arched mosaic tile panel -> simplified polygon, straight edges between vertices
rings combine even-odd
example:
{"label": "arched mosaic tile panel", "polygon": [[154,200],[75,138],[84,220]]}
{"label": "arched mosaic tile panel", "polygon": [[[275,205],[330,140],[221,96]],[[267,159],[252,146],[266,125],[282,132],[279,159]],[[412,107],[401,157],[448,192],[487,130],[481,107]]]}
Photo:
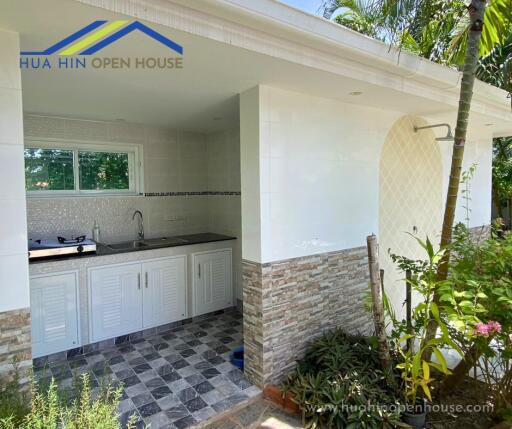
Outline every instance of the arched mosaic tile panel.
{"label": "arched mosaic tile panel", "polygon": [[442,159],[440,150],[434,134],[430,129],[414,132],[414,126],[428,125],[420,117],[404,116],[395,123],[388,134],[381,153],[379,179],[379,221],[380,265],[385,271],[385,290],[399,315],[405,314],[403,303],[405,299],[405,283],[402,274],[397,271],[390,258],[389,251],[416,259],[425,259],[424,252],[414,238],[407,233],[415,234],[424,240],[427,235],[436,246],[438,244],[442,222],[443,199],[442,194]]}

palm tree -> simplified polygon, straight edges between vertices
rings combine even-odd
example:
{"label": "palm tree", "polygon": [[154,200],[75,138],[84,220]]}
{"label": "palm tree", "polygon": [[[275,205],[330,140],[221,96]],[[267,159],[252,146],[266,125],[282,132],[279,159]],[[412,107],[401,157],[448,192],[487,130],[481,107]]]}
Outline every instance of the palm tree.
{"label": "palm tree", "polygon": [[[469,29],[469,16],[467,12],[467,0],[324,0],[322,7],[324,16],[342,25],[369,36],[398,46],[432,61],[460,66],[464,63]],[[479,53],[482,57],[488,55],[496,45],[502,43],[509,33],[512,20],[512,0],[491,0],[486,8],[484,21],[488,24],[483,28]]]}
{"label": "palm tree", "polygon": [[[347,22],[347,16],[355,23],[354,15],[365,22],[378,22],[378,33],[387,36],[384,40],[410,50],[424,57],[441,62],[448,62],[462,67],[462,78],[448,189],[444,213],[440,247],[446,249],[437,274],[437,281],[447,280],[451,242],[463,160],[469,114],[471,105],[473,89],[479,57],[487,55],[510,34],[512,18],[512,0],[494,0],[487,6],[487,0],[472,0],[467,7],[467,14],[461,13],[465,4],[460,1],[434,0],[327,0],[325,10],[334,12],[340,8],[343,12],[341,23]],[[426,343],[434,339],[438,328],[437,322],[432,318],[427,327]],[[506,66],[503,70],[505,82],[510,83],[510,67]],[[379,7],[383,16],[379,19],[375,17],[375,12]],[[423,359],[430,360],[431,350],[427,349]],[[461,365],[471,365],[471,359],[464,359]],[[434,301],[439,304],[439,296],[435,293]],[[436,10],[442,10],[444,15],[438,16]]]}

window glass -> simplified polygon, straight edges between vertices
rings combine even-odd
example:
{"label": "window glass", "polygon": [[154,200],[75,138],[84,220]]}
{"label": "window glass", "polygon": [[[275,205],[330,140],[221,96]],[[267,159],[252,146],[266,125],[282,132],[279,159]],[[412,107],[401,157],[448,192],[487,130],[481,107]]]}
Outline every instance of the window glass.
{"label": "window glass", "polygon": [[51,149],[35,149],[29,148],[24,150],[25,164],[26,191],[51,190],[62,191],[75,189],[73,161],[73,151],[69,150]]}
{"label": "window glass", "polygon": [[127,153],[93,152],[79,151],[78,157],[79,165],[79,181],[81,190],[130,190],[129,175],[129,158]]}

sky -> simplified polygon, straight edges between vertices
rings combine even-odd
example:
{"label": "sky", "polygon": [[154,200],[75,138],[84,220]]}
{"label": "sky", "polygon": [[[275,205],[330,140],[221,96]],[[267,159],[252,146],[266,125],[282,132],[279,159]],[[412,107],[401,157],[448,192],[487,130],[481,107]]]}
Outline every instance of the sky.
{"label": "sky", "polygon": [[278,0],[289,5],[305,11],[310,13],[317,14],[317,12],[319,8],[322,3],[322,0]]}

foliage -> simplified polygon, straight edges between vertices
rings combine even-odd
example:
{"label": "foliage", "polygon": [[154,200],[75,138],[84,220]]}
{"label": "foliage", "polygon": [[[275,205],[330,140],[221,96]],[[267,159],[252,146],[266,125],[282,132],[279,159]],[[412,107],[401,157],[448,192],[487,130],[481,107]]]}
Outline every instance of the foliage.
{"label": "foliage", "polygon": [[493,152],[492,175],[492,183],[493,201],[496,206],[498,214],[498,217],[503,218],[503,214],[502,203],[512,198],[512,137],[506,138],[498,138],[494,140]]}
{"label": "foliage", "polygon": [[[78,397],[68,406],[61,400],[54,379],[47,390],[41,390],[34,381],[32,385],[30,410],[24,417],[12,414],[8,417],[0,418],[0,429],[119,429],[119,416],[118,407],[122,392],[122,387],[115,388],[110,382],[100,390],[98,394],[94,399],[90,386],[89,374],[85,373],[81,377]],[[130,429],[134,427],[136,418],[132,417],[127,424]]]}
{"label": "foliage", "polygon": [[47,190],[75,190],[74,156],[78,156],[78,170],[79,188],[85,190],[125,189],[129,189],[129,158],[127,153],[79,151],[56,149],[26,148],[24,152],[25,164],[26,191]]}
{"label": "foliage", "polygon": [[467,228],[460,224],[455,229],[453,246],[454,254],[450,263],[450,274],[448,279],[440,288],[440,299],[443,311],[446,315],[451,325],[463,335],[455,337],[461,342],[461,346],[468,348],[462,341],[473,341],[481,339],[473,335],[474,327],[479,323],[486,323],[490,321],[497,321],[501,326],[504,334],[511,331],[512,325],[512,235],[506,234],[501,238],[494,236],[488,239],[480,240],[473,240]]}
{"label": "foliage", "polygon": [[124,153],[90,152],[84,152],[80,151],[78,156],[79,160],[80,189],[89,190],[120,189],[129,189],[129,183],[128,154]]}
{"label": "foliage", "polygon": [[476,171],[477,164],[472,164],[470,168],[462,173],[461,184],[463,188],[461,191],[461,196],[464,202],[462,207],[465,212],[465,216],[466,226],[469,228],[471,210],[470,206],[471,196],[471,185],[470,183],[473,178]]}
{"label": "foliage", "polygon": [[[466,8],[467,1],[462,0],[325,0],[324,5],[324,16],[331,18],[336,22],[370,37],[396,45],[425,58],[439,63],[463,65],[467,43],[469,18]],[[512,22],[512,0],[491,0],[486,9],[479,56],[485,57],[491,54],[497,45],[502,44],[509,35]]]}
{"label": "foliage", "polygon": [[297,368],[285,383],[285,391],[291,393],[301,409],[308,426],[312,428],[322,427],[365,428],[391,428],[401,426],[398,402],[386,381],[386,374],[380,370],[376,339],[347,335],[341,330],[336,330],[325,335],[314,342],[307,351],[304,360],[298,362]]}
{"label": "foliage", "polygon": [[29,411],[28,404],[28,398],[27,391],[23,389],[20,389],[20,379],[18,363],[14,360],[13,364],[14,368],[13,375],[14,373],[13,379],[8,382],[0,391],[0,428],[2,419],[10,418],[14,423],[18,424]]}
{"label": "foliage", "polygon": [[[448,328],[440,316],[439,308],[433,297],[440,286],[437,280],[437,273],[439,266],[442,262],[445,250],[435,251],[428,237],[425,242],[415,237],[420,246],[427,252],[428,260],[412,260],[403,256],[391,255],[392,259],[402,272],[411,271],[411,277],[409,282],[412,289],[421,298],[419,303],[413,308],[411,324],[404,321],[393,320],[393,327],[392,338],[395,338],[397,351],[401,357],[397,367],[401,372],[401,376],[404,383],[404,393],[406,402],[411,405],[415,405],[420,390],[431,402],[432,397],[429,385],[432,381],[431,374],[431,367],[445,375],[450,373],[443,355],[441,351],[442,347],[448,345],[459,351],[458,346],[452,341]],[[427,328],[429,323],[434,318],[441,331],[441,336],[433,339],[427,339]],[[426,350],[432,351],[438,362],[424,358]],[[405,348],[402,345],[407,341],[410,346]]]}
{"label": "foliage", "polygon": [[26,191],[45,190],[73,190],[75,186],[74,182],[73,163],[73,151],[69,150],[49,149],[38,149],[26,148],[24,152],[25,162]]}
{"label": "foliage", "polygon": [[509,31],[507,37],[501,44],[497,44],[492,51],[481,59],[477,67],[476,74],[477,78],[492,85],[512,93],[512,75],[511,71],[512,63],[512,31]]}

